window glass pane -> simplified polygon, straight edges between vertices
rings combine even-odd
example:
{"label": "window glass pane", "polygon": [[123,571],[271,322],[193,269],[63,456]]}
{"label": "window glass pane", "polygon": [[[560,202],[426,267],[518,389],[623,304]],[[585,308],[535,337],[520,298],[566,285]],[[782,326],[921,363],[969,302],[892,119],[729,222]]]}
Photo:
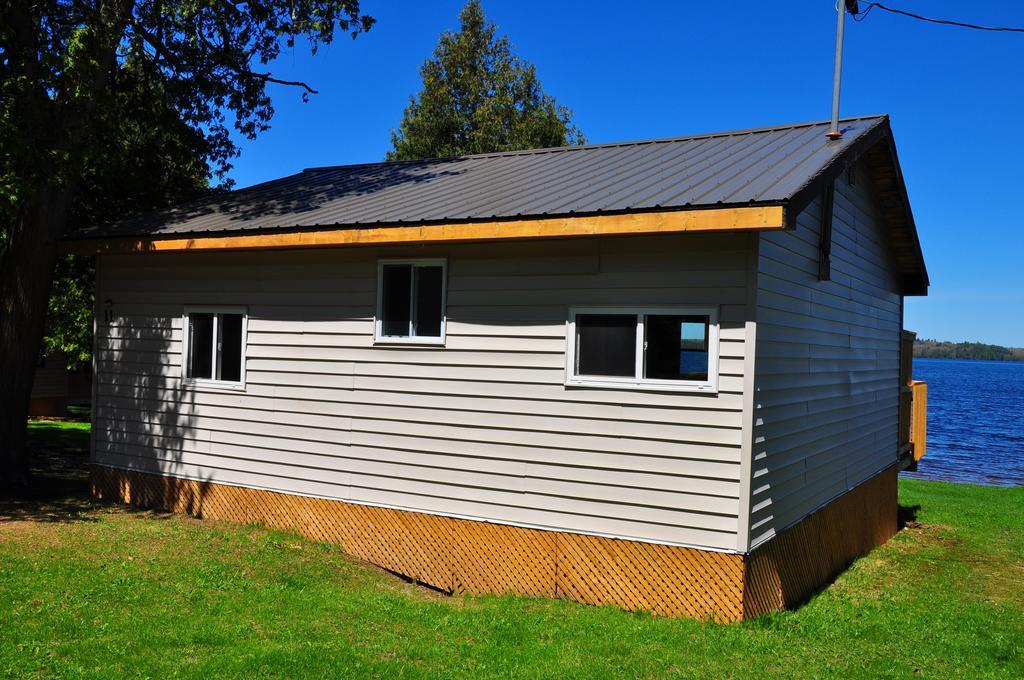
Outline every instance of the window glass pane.
{"label": "window glass pane", "polygon": [[440,337],[441,333],[442,311],[442,296],[443,266],[420,266],[415,268],[415,312],[414,335],[422,337]]}
{"label": "window glass pane", "polygon": [[411,314],[410,301],[412,266],[408,265],[385,264],[382,268],[382,303],[381,307],[382,329],[382,336],[409,336]]}
{"label": "window glass pane", "polygon": [[576,374],[591,376],[620,376],[631,377],[635,376],[637,315],[606,314],[582,314],[576,316]]}
{"label": "window glass pane", "polygon": [[649,379],[668,380],[708,380],[708,342],[709,316],[646,315],[645,320],[646,344],[644,360],[644,377]]}
{"label": "window glass pane", "polygon": [[226,381],[237,382],[241,381],[242,343],[242,314],[225,314],[221,316],[220,327],[221,340],[220,351],[220,379]]}
{"label": "window glass pane", "polygon": [[189,323],[189,354],[187,376],[193,378],[213,378],[212,354],[213,340],[213,314],[207,313],[192,313],[188,315]]}

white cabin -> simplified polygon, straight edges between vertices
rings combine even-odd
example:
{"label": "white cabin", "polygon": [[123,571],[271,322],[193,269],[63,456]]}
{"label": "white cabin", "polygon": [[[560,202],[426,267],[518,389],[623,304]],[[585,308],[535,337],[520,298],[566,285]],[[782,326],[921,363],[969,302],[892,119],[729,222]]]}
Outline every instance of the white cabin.
{"label": "white cabin", "polygon": [[826,139],[827,122],[652,141],[317,169],[76,236],[67,247],[98,254],[92,462],[96,494],[193,513],[290,527],[443,590],[540,593],[663,613],[739,619],[800,601],[857,555],[896,531],[895,475],[901,458],[914,454],[901,419],[903,298],[927,292],[928,281],[887,117],[844,120],[841,140]]}

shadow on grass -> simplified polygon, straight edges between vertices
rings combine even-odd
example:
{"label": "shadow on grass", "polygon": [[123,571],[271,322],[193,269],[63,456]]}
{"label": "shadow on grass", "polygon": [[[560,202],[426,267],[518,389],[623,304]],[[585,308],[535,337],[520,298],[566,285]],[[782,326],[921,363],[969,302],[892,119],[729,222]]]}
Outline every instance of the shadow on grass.
{"label": "shadow on grass", "polygon": [[898,507],[897,522],[897,526],[898,530],[903,530],[909,526],[913,527],[918,526],[917,516],[922,507],[918,504],[910,506],[900,504]]}
{"label": "shadow on grass", "polygon": [[0,497],[0,522],[23,521],[58,522],[97,521],[90,513],[98,506],[89,494],[89,429],[68,420],[45,420],[30,422],[27,440],[31,451],[31,486],[14,496]]}
{"label": "shadow on grass", "polygon": [[[0,523],[25,521],[58,523],[99,522],[98,509],[115,507],[124,512],[142,512],[152,519],[165,519],[174,517],[175,513],[149,509],[96,498],[92,495],[89,462],[90,433],[88,422],[75,417],[60,419],[41,419],[30,421],[28,432],[31,478],[31,486],[15,495],[0,495]],[[204,494],[191,493],[186,510],[189,514],[200,514]],[[172,479],[165,478],[165,492],[176,498],[183,494],[174,492]],[[162,507],[157,503],[152,507]]]}

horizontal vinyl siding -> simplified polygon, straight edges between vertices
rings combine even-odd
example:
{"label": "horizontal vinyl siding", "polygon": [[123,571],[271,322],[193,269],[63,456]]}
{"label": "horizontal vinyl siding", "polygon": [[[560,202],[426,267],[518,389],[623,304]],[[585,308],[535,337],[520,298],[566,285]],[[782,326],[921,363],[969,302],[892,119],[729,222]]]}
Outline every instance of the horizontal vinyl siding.
{"label": "horizontal vinyl siding", "polygon": [[45,357],[43,365],[35,370],[31,394],[31,398],[36,399],[59,397],[66,397],[68,393],[68,373],[66,368],[67,356],[59,352]]}
{"label": "horizontal vinyl siding", "polygon": [[[102,299],[112,300],[113,321],[100,325],[97,339],[96,462],[219,482],[524,525],[726,549],[736,546],[747,287],[750,239],[728,235],[674,235],[658,237],[460,245],[446,247],[102,257]],[[570,305],[718,305],[721,314],[720,392],[716,395],[564,387],[565,320]],[[448,257],[446,347],[373,346],[377,257]],[[194,388],[181,382],[182,307],[201,304],[246,305],[248,313],[245,390]]]}
{"label": "horizontal vinyl siding", "polygon": [[818,282],[821,202],[817,201],[798,216],[795,231],[762,234],[759,245],[755,411],[751,492],[751,547],[759,544],[897,460],[899,340],[902,325],[901,300],[882,224],[870,188],[870,178],[863,173],[855,186],[837,179],[833,212],[831,281]]}

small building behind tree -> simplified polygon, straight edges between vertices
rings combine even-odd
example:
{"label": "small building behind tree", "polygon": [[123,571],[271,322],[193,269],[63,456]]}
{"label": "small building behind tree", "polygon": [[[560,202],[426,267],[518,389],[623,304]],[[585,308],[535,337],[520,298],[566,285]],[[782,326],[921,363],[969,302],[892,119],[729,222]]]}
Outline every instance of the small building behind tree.
{"label": "small building behind tree", "polygon": [[60,352],[49,352],[41,355],[38,361],[33,382],[28,412],[30,417],[62,417],[66,415],[69,397],[69,372],[67,368],[67,356]]}

